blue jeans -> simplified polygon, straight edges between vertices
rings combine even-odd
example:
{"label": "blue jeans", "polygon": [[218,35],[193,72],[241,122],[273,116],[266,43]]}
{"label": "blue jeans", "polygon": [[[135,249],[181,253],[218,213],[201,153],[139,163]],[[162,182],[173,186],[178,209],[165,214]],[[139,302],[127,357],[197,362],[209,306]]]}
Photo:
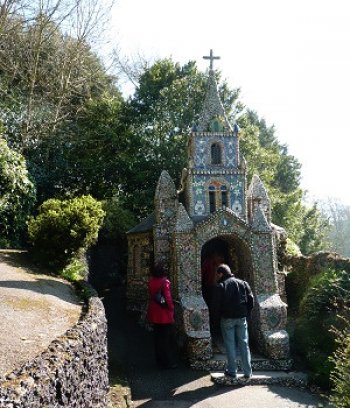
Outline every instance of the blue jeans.
{"label": "blue jeans", "polygon": [[251,356],[249,347],[247,323],[246,318],[221,318],[221,329],[227,355],[228,363],[227,369],[228,373],[235,376],[237,374],[236,355],[237,357],[236,348],[236,341],[240,352],[243,374],[250,377],[252,373],[251,362]]}

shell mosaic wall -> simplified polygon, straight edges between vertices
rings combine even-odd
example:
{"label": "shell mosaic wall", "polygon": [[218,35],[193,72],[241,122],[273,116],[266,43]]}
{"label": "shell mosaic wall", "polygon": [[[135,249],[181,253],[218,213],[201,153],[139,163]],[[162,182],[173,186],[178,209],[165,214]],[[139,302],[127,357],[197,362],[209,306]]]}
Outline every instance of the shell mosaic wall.
{"label": "shell mosaic wall", "polygon": [[[129,309],[145,310],[147,299],[147,282],[152,262],[163,261],[168,269],[174,297],[177,302],[177,325],[186,343],[188,356],[194,367],[201,361],[211,361],[213,352],[208,309],[202,295],[202,283],[201,266],[204,258],[219,249],[237,276],[248,281],[254,292],[256,303],[250,325],[257,351],[271,359],[289,361],[289,339],[286,330],[287,305],[281,300],[282,275],[278,270],[276,255],[276,228],[281,233],[281,228],[271,224],[271,204],[265,186],[256,174],[248,187],[246,179],[246,164],[239,151],[239,130],[237,125],[231,126],[226,117],[218,93],[214,72],[211,68],[209,72],[209,84],[200,122],[194,126],[190,139],[188,167],[182,173],[181,188],[177,192],[173,181],[166,171],[162,172],[155,192],[155,212],[128,233],[129,248],[127,294]],[[184,193],[184,203],[179,202],[179,191]]]}
{"label": "shell mosaic wall", "polygon": [[203,175],[198,172],[188,174],[190,178],[191,189],[189,192],[188,201],[194,204],[190,206],[190,214],[194,216],[201,216],[210,214],[210,193],[212,193],[214,198],[213,200],[216,208],[229,208],[240,217],[245,217],[245,181],[241,174],[231,174],[228,172],[213,171],[209,174],[203,171]]}

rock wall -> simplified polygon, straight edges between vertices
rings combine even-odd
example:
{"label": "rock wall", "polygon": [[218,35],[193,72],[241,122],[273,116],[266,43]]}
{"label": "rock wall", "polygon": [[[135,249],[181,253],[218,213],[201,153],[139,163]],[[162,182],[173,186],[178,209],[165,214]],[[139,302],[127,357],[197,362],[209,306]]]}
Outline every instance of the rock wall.
{"label": "rock wall", "polygon": [[107,407],[108,378],[107,331],[107,326],[104,308],[100,299],[96,296],[92,296],[88,300],[85,313],[78,324],[69,330],[62,336],[53,341],[47,350],[33,360],[28,362],[19,369],[14,371],[4,378],[0,378],[0,408],[52,408],[56,407],[83,408],[93,407],[98,408]]}

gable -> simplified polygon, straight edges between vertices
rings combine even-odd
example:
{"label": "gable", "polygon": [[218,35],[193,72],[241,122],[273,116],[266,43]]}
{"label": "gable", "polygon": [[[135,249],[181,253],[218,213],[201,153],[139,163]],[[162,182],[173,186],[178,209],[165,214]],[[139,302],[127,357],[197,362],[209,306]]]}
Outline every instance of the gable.
{"label": "gable", "polygon": [[221,209],[212,214],[204,220],[197,223],[195,227],[195,230],[198,238],[207,240],[219,235],[224,235],[233,233],[242,238],[242,240],[244,236],[246,240],[247,233],[250,233],[250,229],[247,223],[236,215],[234,212],[228,209]]}

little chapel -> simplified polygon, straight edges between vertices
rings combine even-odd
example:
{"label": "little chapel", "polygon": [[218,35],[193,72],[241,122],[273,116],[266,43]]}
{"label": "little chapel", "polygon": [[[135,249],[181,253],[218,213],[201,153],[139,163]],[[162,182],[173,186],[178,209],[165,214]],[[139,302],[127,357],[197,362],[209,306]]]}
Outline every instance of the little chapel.
{"label": "little chapel", "polygon": [[147,282],[152,264],[161,261],[166,265],[172,285],[173,296],[176,304],[176,327],[192,366],[211,367],[215,356],[215,342],[211,331],[208,306],[203,295],[203,264],[216,253],[229,265],[236,276],[249,282],[255,297],[255,305],[249,326],[251,343],[254,351],[276,366],[287,367],[289,359],[289,338],[285,329],[287,318],[287,306],[281,297],[283,293],[277,259],[278,236],[283,230],[271,223],[271,203],[267,192],[258,175],[254,175],[251,180],[247,180],[247,164],[239,149],[239,126],[229,122],[220,99],[213,64],[215,58],[211,50],[209,58],[210,64],[207,89],[199,122],[193,126],[188,146],[188,163],[181,176],[181,185],[177,188],[165,168],[161,173],[155,190],[154,212],[127,233],[128,243],[127,300],[129,309],[143,311],[147,308]]}

